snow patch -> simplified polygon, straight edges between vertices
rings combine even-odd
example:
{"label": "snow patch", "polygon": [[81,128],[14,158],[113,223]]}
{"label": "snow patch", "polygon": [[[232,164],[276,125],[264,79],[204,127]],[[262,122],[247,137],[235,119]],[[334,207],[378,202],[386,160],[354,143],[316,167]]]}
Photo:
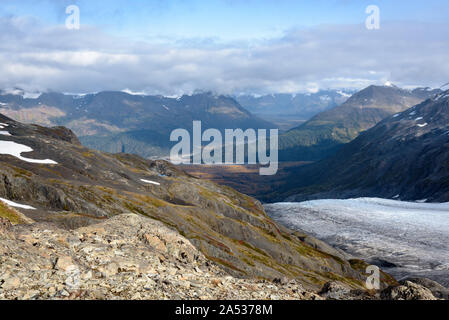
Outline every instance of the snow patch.
{"label": "snow patch", "polygon": [[423,123],[425,124],[418,124],[419,127],[424,127],[428,125],[428,123]]}
{"label": "snow patch", "polygon": [[[0,131],[0,135],[11,136],[11,134],[7,131]],[[0,129],[3,129],[1,126]]]}
{"label": "snow patch", "polygon": [[401,114],[397,114],[393,115],[393,118],[395,118],[399,116]]}
{"label": "snow patch", "polygon": [[329,101],[332,99],[327,95],[323,95],[325,96],[321,96],[318,98],[322,101]]}
{"label": "snow patch", "polygon": [[24,92],[22,96],[23,96],[24,99],[35,99],[39,98],[42,94],[43,93],[37,92]]}
{"label": "snow patch", "polygon": [[22,208],[23,209],[34,210],[37,208],[31,207],[33,206],[19,204],[9,200],[2,198],[0,198],[0,202],[1,201],[12,207]]}
{"label": "snow patch", "polygon": [[348,98],[352,96],[351,94],[348,94],[340,90],[336,92],[338,93],[338,94],[344,97],[347,97]]}
{"label": "snow patch", "polygon": [[414,120],[416,121],[424,119],[422,118],[424,117],[419,117]]}
{"label": "snow patch", "polygon": [[127,88],[128,89],[121,90],[121,92],[126,93],[130,95],[141,96],[145,96],[145,92],[136,92],[131,90]]}
{"label": "snow patch", "polygon": [[141,181],[149,184],[160,185],[160,183],[156,182],[150,180],[140,179]]}
{"label": "snow patch", "polygon": [[48,159],[43,160],[31,159],[24,157],[21,156],[21,153],[26,152],[31,152],[34,150],[33,149],[27,146],[11,141],[0,141],[0,154],[5,154],[14,156],[23,161],[30,162],[28,163],[47,164],[58,164],[55,161]]}
{"label": "snow patch", "polygon": [[41,96],[42,93],[40,92],[28,92],[21,89],[15,88],[13,89],[6,89],[2,91],[2,95],[12,95],[21,96],[25,99],[35,99]]}
{"label": "snow patch", "polygon": [[421,203],[426,203],[427,199],[423,199],[421,200],[417,200],[414,202]]}
{"label": "snow patch", "polygon": [[449,93],[443,93],[439,95],[438,95],[435,100],[441,100],[447,98],[449,98]]}

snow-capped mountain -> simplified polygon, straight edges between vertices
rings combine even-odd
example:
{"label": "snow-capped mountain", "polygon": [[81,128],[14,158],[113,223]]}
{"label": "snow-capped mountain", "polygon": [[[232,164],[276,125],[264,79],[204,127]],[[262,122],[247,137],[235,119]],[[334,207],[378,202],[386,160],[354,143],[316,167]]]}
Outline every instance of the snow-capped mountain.
{"label": "snow-capped mountain", "polygon": [[126,152],[138,154],[145,157],[168,155],[171,146],[170,137],[171,131],[177,128],[192,129],[192,120],[202,120],[203,129],[214,128],[221,130],[238,128],[245,129],[249,128],[264,129],[275,128],[275,125],[250,113],[231,97],[205,92],[173,98],[115,91],[102,92],[82,95],[51,92],[32,96],[19,89],[0,92],[0,113],[18,121],[49,126],[62,125],[71,129],[77,134],[84,145],[100,150],[110,152]]}
{"label": "snow-capped mountain", "polygon": [[342,144],[350,142],[362,132],[372,127],[385,118],[395,113],[403,111],[439,93],[440,90],[417,89],[411,90],[402,89],[390,83],[383,86],[370,86],[354,94],[342,104],[329,110],[319,113],[310,120],[287,132],[280,137],[280,159],[284,161],[291,161],[318,160],[334,153]]}
{"label": "snow-capped mountain", "polygon": [[264,95],[239,95],[235,97],[240,104],[251,112],[258,115],[273,116],[279,117],[284,116],[293,116],[299,119],[306,120],[318,113],[329,109],[341,104],[347,100],[354,92],[353,90],[321,90],[314,93],[299,93],[293,94],[283,93]]}

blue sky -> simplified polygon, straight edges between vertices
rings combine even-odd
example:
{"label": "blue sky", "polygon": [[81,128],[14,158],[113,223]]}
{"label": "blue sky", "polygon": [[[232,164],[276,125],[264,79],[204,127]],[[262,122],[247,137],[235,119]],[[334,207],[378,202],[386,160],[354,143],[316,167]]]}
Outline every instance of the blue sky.
{"label": "blue sky", "polygon": [[[199,90],[208,90],[228,94],[252,93],[257,94],[311,92],[321,89],[360,89],[371,84],[382,84],[388,81],[403,87],[426,86],[438,87],[449,80],[449,0],[408,1],[396,0],[192,0],[0,0],[0,89],[19,87],[29,91],[56,91],[85,93],[106,90],[127,90],[152,94],[178,95]],[[80,8],[81,30],[70,30],[65,27],[66,7],[73,4]],[[368,30],[365,26],[367,5],[377,5],[380,10],[380,30]]]}
{"label": "blue sky", "polygon": [[183,0],[105,0],[101,1],[83,0],[1,0],[0,16],[32,16],[50,25],[65,24],[65,6],[75,4],[80,7],[82,23],[97,27],[108,33],[138,39],[165,38],[169,39],[190,38],[213,38],[219,41],[228,41],[243,39],[264,39],[281,35],[286,30],[324,24],[363,24],[366,17],[365,8],[369,5],[374,4],[380,7],[382,20],[387,21],[443,22],[449,20],[449,2],[445,0],[410,1],[400,0],[313,0]]}

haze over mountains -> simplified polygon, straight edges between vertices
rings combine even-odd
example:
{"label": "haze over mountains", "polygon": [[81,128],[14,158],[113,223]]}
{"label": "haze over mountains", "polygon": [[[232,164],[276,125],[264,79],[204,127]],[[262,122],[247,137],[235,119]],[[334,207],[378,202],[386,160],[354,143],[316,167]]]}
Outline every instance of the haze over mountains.
{"label": "haze over mountains", "polygon": [[277,124],[281,130],[287,130],[292,128],[309,119],[316,114],[334,107],[343,103],[356,91],[352,90],[334,90],[328,89],[315,92],[291,94],[250,95],[238,95],[235,98],[242,106],[252,113]]}

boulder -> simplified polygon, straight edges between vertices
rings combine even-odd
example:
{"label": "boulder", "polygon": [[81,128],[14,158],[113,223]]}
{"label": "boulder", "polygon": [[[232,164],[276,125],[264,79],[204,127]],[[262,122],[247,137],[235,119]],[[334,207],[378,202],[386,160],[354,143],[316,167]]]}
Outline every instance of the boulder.
{"label": "boulder", "polygon": [[425,278],[413,277],[409,277],[411,278],[407,278],[400,282],[401,284],[406,282],[407,281],[420,285],[430,290],[435,297],[439,299],[442,299],[449,300],[449,289],[443,286],[435,281]]}
{"label": "boulder", "polygon": [[384,300],[437,300],[437,299],[428,288],[410,281],[404,281],[398,286],[393,287],[391,286],[382,291],[380,297]]}

